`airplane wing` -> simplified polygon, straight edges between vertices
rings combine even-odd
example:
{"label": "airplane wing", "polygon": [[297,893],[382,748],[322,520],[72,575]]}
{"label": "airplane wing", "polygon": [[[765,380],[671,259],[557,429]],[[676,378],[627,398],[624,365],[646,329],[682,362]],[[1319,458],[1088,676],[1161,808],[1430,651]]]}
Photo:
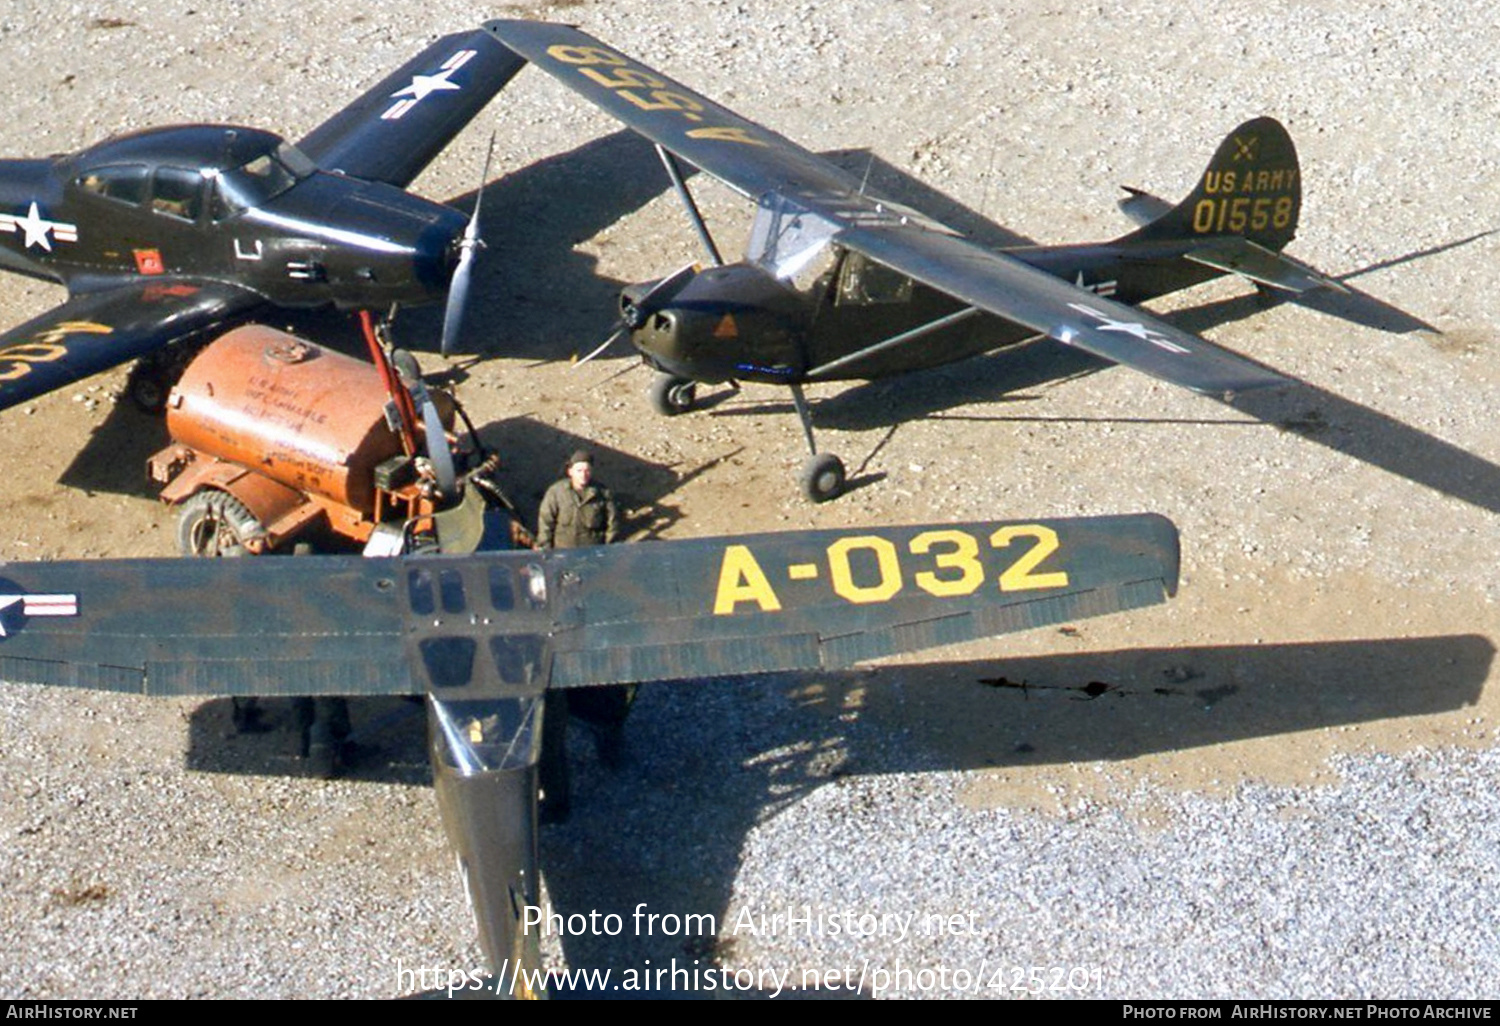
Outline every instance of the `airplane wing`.
{"label": "airplane wing", "polygon": [[0,335],[0,409],[5,409],[159,349],[195,333],[210,328],[263,302],[258,294],[227,284],[154,278],[96,291],[75,293],[67,302]]}
{"label": "airplane wing", "polygon": [[495,20],[484,26],[495,38],[637,132],[752,199],[773,194],[818,201],[822,208],[833,206],[850,213],[861,210],[892,209],[930,224],[922,214],[864,193],[860,179],[783,136],[746,119],[711,100],[572,27],[536,21]]}
{"label": "airplane wing", "polygon": [[298,147],[324,169],[405,188],[524,65],[524,61],[499,44],[483,29],[443,37],[299,141]]}
{"label": "airplane wing", "polygon": [[853,249],[979,309],[1151,375],[1200,392],[1223,393],[1288,383],[1282,375],[1131,307],[1102,298],[1008,256],[972,244],[912,210],[866,194],[857,179],[809,150],[736,114],[572,27],[529,21],[491,21],[485,26],[497,39],[639,133],[758,201],[774,194],[841,226],[830,236],[835,243]]}
{"label": "airplane wing", "polygon": [[1014,259],[958,238],[903,224],[863,224],[843,228],[834,235],[834,241],[976,307],[1093,354],[1194,391],[1215,394],[1288,384],[1283,375],[1132,307],[1103,298]]}
{"label": "airplane wing", "polygon": [[1157,603],[1176,591],[1179,541],[1172,523],[1156,515],[1115,517],[818,531],[455,557],[88,561],[0,565],[0,680],[162,695],[432,694],[448,700],[524,696],[544,689],[647,680],[681,680],[848,666],[858,661]]}

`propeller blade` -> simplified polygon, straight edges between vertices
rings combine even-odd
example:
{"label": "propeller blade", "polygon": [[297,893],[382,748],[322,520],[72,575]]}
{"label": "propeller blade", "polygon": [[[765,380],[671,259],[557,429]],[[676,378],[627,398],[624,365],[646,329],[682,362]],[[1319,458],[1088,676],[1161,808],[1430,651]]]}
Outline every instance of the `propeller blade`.
{"label": "propeller blade", "polygon": [[477,220],[471,219],[460,245],[461,251],[459,261],[450,283],[443,322],[440,351],[443,356],[449,356],[458,337],[466,304],[476,252],[480,244],[477,238],[477,230],[471,235],[470,228],[477,226]]}
{"label": "propeller blade", "polygon": [[690,263],[653,284],[639,299],[629,303],[625,311],[625,322],[628,327],[633,328],[641,326],[649,317],[672,301],[699,272],[698,264]]}
{"label": "propeller blade", "polygon": [[432,464],[439,489],[445,496],[451,497],[456,494],[456,472],[444,429],[436,407],[424,389],[422,393],[422,414],[428,457]]}
{"label": "propeller blade", "polygon": [[409,351],[398,349],[392,352],[390,361],[403,386],[416,406],[420,408],[428,457],[440,490],[447,497],[455,496],[456,471],[440,416],[422,377],[419,364]]}
{"label": "propeller blade", "polygon": [[624,336],[629,329],[627,325],[621,324],[607,337],[605,341],[585,356],[575,360],[574,367],[580,367],[603,353],[616,341]]}
{"label": "propeller blade", "polygon": [[479,221],[485,188],[494,151],[495,137],[493,132],[490,137],[473,210],[459,244],[460,256],[451,281],[445,309],[440,349],[442,356],[448,356],[459,335],[472,275],[472,270],[477,252],[485,246],[479,235]]}

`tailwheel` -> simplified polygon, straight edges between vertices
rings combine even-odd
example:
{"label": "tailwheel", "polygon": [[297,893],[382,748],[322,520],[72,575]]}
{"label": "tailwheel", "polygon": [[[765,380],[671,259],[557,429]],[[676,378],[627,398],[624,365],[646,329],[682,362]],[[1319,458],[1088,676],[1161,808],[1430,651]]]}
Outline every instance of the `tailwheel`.
{"label": "tailwheel", "polygon": [[836,498],[843,493],[846,482],[846,472],[842,461],[835,455],[824,453],[811,456],[804,464],[800,481],[804,495],[813,503],[821,503]]}
{"label": "tailwheel", "polygon": [[653,380],[649,390],[649,396],[652,407],[658,414],[671,417],[688,411],[693,408],[696,396],[696,382],[659,371]]}

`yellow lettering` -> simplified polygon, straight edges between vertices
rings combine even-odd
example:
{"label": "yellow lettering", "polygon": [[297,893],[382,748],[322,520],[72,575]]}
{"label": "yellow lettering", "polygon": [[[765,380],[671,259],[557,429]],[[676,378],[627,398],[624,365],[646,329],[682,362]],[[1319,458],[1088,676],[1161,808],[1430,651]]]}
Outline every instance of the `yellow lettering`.
{"label": "yellow lettering", "polygon": [[32,336],[35,340],[45,343],[56,343],[64,341],[68,335],[81,333],[90,334],[111,334],[114,330],[109,326],[95,322],[81,321],[64,321]]}
{"label": "yellow lettering", "polygon": [[924,532],[911,540],[910,549],[914,555],[927,555],[934,545],[952,545],[953,550],[936,554],[935,563],[941,569],[956,569],[960,572],[956,579],[945,579],[930,571],[921,571],[914,575],[915,583],[927,593],[941,597],[957,596],[971,594],[979,588],[984,578],[983,566],[978,559],[978,542],[971,536],[958,530],[937,530]]}
{"label": "yellow lettering", "polygon": [[686,134],[689,138],[702,139],[711,139],[721,141],[737,142],[752,145],[763,146],[767,144],[753,137],[748,129],[736,127],[721,126],[719,127],[708,127],[689,130]]}
{"label": "yellow lettering", "polygon": [[620,68],[611,72],[599,71],[589,67],[581,68],[581,73],[602,85],[615,89],[636,87],[659,88],[667,86],[667,81],[642,70],[633,68]]}
{"label": "yellow lettering", "polygon": [[1002,591],[1015,591],[1069,586],[1069,578],[1065,570],[1038,574],[1033,572],[1039,564],[1059,548],[1059,540],[1055,530],[1041,525],[1022,525],[1001,528],[990,537],[991,544],[997,548],[1007,548],[1015,538],[1033,538],[1037,543],[1001,574],[999,582]]}
{"label": "yellow lettering", "polygon": [[0,351],[0,358],[32,363],[43,363],[55,361],[67,355],[67,348],[61,345],[45,342],[18,343]]}
{"label": "yellow lettering", "polygon": [[631,90],[621,89],[617,94],[643,110],[650,111],[681,111],[693,120],[700,120],[693,114],[704,110],[703,105],[690,96],[666,90],[656,90],[650,93],[649,98],[642,96]]}
{"label": "yellow lettering", "polygon": [[1288,227],[1292,219],[1294,201],[1291,196],[1280,196],[1276,201],[1272,220],[1273,226],[1279,229]]}
{"label": "yellow lettering", "polygon": [[599,47],[558,44],[548,48],[547,52],[549,57],[564,63],[576,65],[600,65],[621,66],[627,63],[626,58],[618,53]]}
{"label": "yellow lettering", "polygon": [[1193,230],[1198,233],[1208,233],[1212,231],[1215,203],[1212,199],[1203,199],[1196,204],[1193,214]]}
{"label": "yellow lettering", "polygon": [[[899,561],[894,544],[880,536],[860,536],[837,540],[828,550],[831,579],[835,593],[853,603],[862,604],[886,601],[901,590],[902,584]],[[868,550],[874,554],[879,575],[878,583],[867,585],[855,584],[850,563],[850,552],[860,549]]]}
{"label": "yellow lettering", "polygon": [[714,615],[734,614],[736,605],[742,602],[755,602],[762,612],[778,612],[783,608],[768,579],[748,547],[743,545],[729,545],[725,549],[714,607]]}

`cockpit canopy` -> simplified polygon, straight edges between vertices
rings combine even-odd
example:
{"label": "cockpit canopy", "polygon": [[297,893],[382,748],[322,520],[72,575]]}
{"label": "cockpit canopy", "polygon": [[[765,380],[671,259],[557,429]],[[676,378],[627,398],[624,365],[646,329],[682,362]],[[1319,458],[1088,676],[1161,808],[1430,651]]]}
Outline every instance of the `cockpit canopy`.
{"label": "cockpit canopy", "polygon": [[223,221],[245,210],[262,206],[316,171],[316,165],[296,147],[272,133],[256,129],[218,126],[188,126],[153,130],[112,138],[75,156],[74,183],[78,188],[120,203],[148,206],[159,214],[186,221],[198,221],[206,208],[213,221]]}

